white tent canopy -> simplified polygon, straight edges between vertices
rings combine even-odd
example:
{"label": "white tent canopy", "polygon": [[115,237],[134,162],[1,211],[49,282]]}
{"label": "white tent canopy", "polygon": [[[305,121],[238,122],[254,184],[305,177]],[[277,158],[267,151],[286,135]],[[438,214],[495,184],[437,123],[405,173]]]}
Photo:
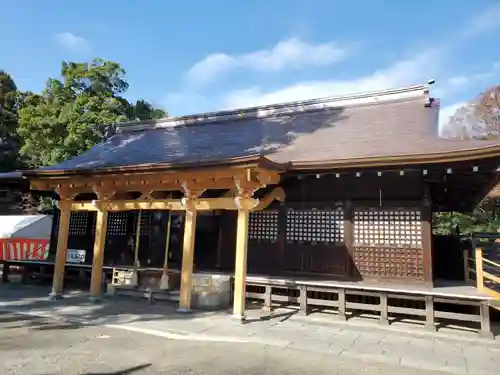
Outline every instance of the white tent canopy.
{"label": "white tent canopy", "polygon": [[5,215],[0,217],[0,239],[18,238],[19,239],[44,239],[50,241],[52,226],[52,216],[48,215]]}

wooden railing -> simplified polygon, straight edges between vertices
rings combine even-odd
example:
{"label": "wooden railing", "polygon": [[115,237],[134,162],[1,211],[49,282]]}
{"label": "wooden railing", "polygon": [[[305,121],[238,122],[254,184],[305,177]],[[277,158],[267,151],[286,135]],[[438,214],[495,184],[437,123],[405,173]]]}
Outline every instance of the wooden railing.
{"label": "wooden railing", "polygon": [[[472,257],[470,257],[468,251],[464,249],[464,269],[466,281],[475,284],[478,290],[486,292],[500,300],[500,263],[491,259],[485,249],[493,250],[495,252],[499,252],[500,257],[500,241],[500,234],[495,233],[488,236],[489,239],[495,238],[496,242],[487,242],[473,241],[473,248]],[[484,234],[481,234],[477,237],[483,238]]]}

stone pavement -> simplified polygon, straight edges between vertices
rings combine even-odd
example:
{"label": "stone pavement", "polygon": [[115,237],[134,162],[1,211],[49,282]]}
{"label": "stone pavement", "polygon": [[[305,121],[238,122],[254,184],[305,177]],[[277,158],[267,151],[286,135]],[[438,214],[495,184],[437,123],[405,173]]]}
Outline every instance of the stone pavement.
{"label": "stone pavement", "polygon": [[361,323],[354,320],[347,323],[331,320],[317,320],[311,317],[298,317],[293,311],[281,309],[269,314],[260,310],[250,310],[248,321],[244,324],[231,318],[229,312],[195,312],[188,314],[176,313],[176,305],[163,303],[148,305],[146,301],[120,297],[105,299],[97,304],[90,303],[85,295],[80,293],[69,294],[63,301],[47,301],[47,289],[41,288],[14,286],[0,286],[0,310],[54,318],[84,326],[102,326],[158,336],[173,340],[180,340],[245,343],[251,343],[269,346],[319,352],[342,358],[354,358],[358,360],[390,364],[426,370],[440,370],[446,373],[475,375],[498,374],[500,366],[500,340],[482,339],[476,335],[452,334],[447,332],[429,333],[421,329],[402,326],[384,328],[375,323]]}

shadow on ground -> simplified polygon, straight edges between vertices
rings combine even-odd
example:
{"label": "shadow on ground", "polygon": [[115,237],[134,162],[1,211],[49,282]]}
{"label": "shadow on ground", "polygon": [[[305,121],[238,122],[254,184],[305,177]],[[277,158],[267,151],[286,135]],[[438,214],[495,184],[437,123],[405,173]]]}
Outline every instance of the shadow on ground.
{"label": "shadow on ground", "polygon": [[[49,300],[50,287],[14,284],[0,285],[0,310],[13,312],[17,314],[31,314],[29,315],[17,315],[16,317],[0,315],[0,322],[8,323],[6,320],[14,320],[20,324],[17,326],[29,327],[32,321],[34,329],[40,330],[63,329],[74,329],[83,326],[110,324],[120,324],[138,322],[151,322],[157,320],[163,320],[168,316],[168,320],[187,320],[205,317],[230,315],[230,311],[210,311],[196,310],[186,313],[177,312],[177,303],[163,301],[150,304],[145,300],[132,297],[120,296],[107,296],[96,302],[91,302],[87,294],[79,291],[68,291],[64,298],[59,300]],[[60,324],[41,324],[32,317],[33,315],[50,317],[55,319],[59,318]],[[56,311],[57,315],[51,315]]]}
{"label": "shadow on ground", "polygon": [[[62,330],[73,330],[85,326],[114,325],[136,323],[149,323],[171,321],[187,321],[200,320],[204,322],[203,326],[216,326],[219,320],[231,317],[231,311],[212,311],[194,310],[188,313],[179,313],[175,302],[158,301],[151,304],[146,300],[133,297],[119,296],[104,297],[97,303],[90,302],[86,293],[77,291],[68,292],[64,299],[54,301],[47,299],[50,292],[50,286],[39,286],[16,284],[0,285],[0,310],[14,312],[16,317],[0,314],[0,323],[10,323],[5,328],[19,328],[24,327],[39,331]],[[247,306],[249,315],[244,324],[249,325],[272,321],[278,324],[286,322],[297,315],[297,309],[275,308],[272,313],[266,313],[261,310],[261,303],[254,304],[250,302]],[[300,322],[315,325],[336,324],[334,318],[338,312],[325,309],[315,308],[307,318],[299,318]],[[439,332],[444,328],[459,335],[465,333],[471,334],[477,332],[478,323],[465,324],[463,321],[459,327],[452,321],[441,320],[437,325]],[[397,330],[419,329],[424,326],[424,320],[417,321],[399,315],[397,318],[391,317],[390,326]],[[358,314],[348,311],[347,318],[347,326],[364,325],[371,322],[373,330],[380,317],[372,314]],[[500,337],[500,325],[492,323],[492,329],[494,336]],[[53,319],[51,322],[41,323],[35,316],[41,316]],[[175,325],[186,331],[190,331],[192,326]],[[260,310],[253,315],[252,310]]]}
{"label": "shadow on ground", "polygon": [[80,374],[83,375],[121,375],[132,374],[138,371],[142,370],[151,366],[150,362],[149,364],[145,364],[136,366],[123,370],[112,372],[103,372],[95,373],[96,372]]}

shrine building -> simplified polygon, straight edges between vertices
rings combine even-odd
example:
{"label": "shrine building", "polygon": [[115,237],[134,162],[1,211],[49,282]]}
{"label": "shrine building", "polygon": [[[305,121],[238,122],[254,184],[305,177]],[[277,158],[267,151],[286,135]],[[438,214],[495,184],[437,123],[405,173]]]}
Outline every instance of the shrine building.
{"label": "shrine building", "polygon": [[82,249],[87,252],[83,263],[91,266],[90,297],[100,298],[105,267],[132,268],[140,280],[142,274],[156,275],[150,287],[179,290],[179,310],[192,309],[193,274],[222,272],[232,277],[232,313],[244,318],[248,278],[301,280],[352,285],[363,283],[376,289],[377,285],[419,290],[431,289],[451,272],[463,270],[463,260],[455,257],[432,231],[432,214],[445,211],[470,212],[498,181],[497,170],[500,164],[500,141],[444,139],[438,135],[439,101],[431,96],[427,84],[351,95],[145,121],[117,124],[115,133],[88,151],[59,164],[23,172],[33,190],[49,192],[58,200],[59,211],[54,242],[53,297],[62,294],[68,249]]}

